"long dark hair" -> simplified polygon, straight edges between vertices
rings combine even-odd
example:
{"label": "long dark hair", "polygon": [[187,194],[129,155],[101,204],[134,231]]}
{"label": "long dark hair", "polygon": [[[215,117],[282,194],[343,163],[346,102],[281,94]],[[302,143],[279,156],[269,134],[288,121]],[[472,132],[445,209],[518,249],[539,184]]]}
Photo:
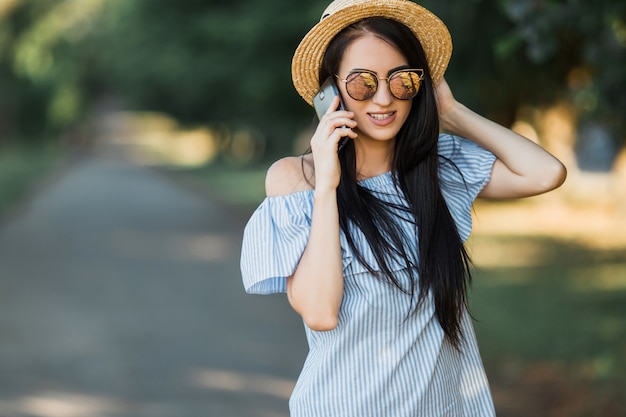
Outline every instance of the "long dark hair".
{"label": "long dark hair", "polygon": [[[467,307],[467,288],[471,279],[470,260],[440,189],[439,174],[440,162],[453,163],[447,160],[441,161],[438,152],[439,122],[433,84],[424,52],[419,41],[407,27],[392,20],[381,18],[370,18],[349,26],[335,37],[327,49],[319,75],[321,81],[337,73],[346,47],[353,41],[366,33],[371,33],[392,45],[404,54],[411,68],[423,68],[425,73],[419,93],[413,100],[409,116],[396,137],[392,162],[393,179],[408,201],[408,207],[403,208],[415,228],[415,234],[409,237],[398,224],[396,216],[387,203],[378,198],[357,182],[356,157],[353,141],[348,141],[340,153],[341,179],[337,190],[340,225],[357,259],[377,277],[390,283],[411,296],[415,312],[432,291],[437,319],[452,345],[459,349],[462,338],[461,323],[462,314]],[[367,262],[351,238],[350,225],[358,227],[364,234],[380,267],[380,272],[375,271]],[[390,259],[399,259],[407,265],[410,276],[409,289],[400,283],[390,268]],[[408,240],[417,237],[418,254],[408,253]]]}

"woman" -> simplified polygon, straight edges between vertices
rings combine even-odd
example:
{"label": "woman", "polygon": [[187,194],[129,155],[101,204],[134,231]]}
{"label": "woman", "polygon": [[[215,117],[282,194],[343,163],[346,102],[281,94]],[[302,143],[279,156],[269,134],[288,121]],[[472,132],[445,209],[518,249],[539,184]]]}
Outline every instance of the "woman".
{"label": "woman", "polygon": [[[256,293],[286,292],[291,305],[303,318],[310,350],[289,403],[292,417],[334,417],[493,416],[493,405],[468,311],[466,289],[470,278],[469,259],[463,245],[471,230],[471,205],[477,196],[492,198],[517,198],[540,194],[558,187],[565,180],[565,169],[559,161],[536,144],[472,112],[455,100],[443,76],[451,54],[451,40],[445,25],[429,11],[407,0],[336,0],[326,9],[320,22],[305,37],[294,54],[292,72],[295,88],[310,105],[323,80],[334,77],[345,110],[339,110],[339,98],[322,118],[311,140],[311,154],[281,159],[268,170],[266,181],[267,197],[249,221],[244,236],[241,265],[246,291]],[[338,152],[338,143],[347,136],[347,144]],[[440,128],[458,135],[440,134]]]}

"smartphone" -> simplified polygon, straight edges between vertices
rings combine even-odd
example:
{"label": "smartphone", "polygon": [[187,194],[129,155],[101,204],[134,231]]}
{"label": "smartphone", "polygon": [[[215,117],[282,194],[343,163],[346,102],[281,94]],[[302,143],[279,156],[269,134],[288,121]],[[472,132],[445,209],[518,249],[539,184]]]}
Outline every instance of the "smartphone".
{"label": "smartphone", "polygon": [[[335,97],[340,96],[338,89],[333,80],[330,76],[322,85],[318,93],[313,97],[313,102],[318,118],[321,119],[328,110],[332,103]],[[338,147],[338,151],[340,151],[346,143],[349,138],[344,136],[339,143]],[[345,109],[340,99],[338,110],[343,110]]]}

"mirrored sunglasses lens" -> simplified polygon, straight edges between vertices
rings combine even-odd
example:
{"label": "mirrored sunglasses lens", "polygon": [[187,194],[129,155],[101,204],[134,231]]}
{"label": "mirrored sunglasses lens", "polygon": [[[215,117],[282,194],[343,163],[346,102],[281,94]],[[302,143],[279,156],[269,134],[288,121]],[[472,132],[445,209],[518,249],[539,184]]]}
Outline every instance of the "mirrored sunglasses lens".
{"label": "mirrored sunglasses lens", "polygon": [[349,95],[356,100],[365,100],[375,95],[378,85],[376,77],[372,74],[365,72],[356,72],[349,75],[346,81],[346,88]]}
{"label": "mirrored sunglasses lens", "polygon": [[420,74],[414,71],[401,71],[394,74],[389,81],[389,86],[392,94],[398,99],[405,100],[415,97],[420,87]]}

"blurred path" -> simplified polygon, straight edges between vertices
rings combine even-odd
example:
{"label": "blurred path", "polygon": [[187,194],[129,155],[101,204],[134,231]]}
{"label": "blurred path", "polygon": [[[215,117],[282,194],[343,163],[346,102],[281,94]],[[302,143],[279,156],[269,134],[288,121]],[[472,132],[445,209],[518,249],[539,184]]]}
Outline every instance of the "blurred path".
{"label": "blurred path", "polygon": [[73,165],[29,202],[22,213],[0,227],[0,417],[89,417],[287,417],[287,399],[304,357],[306,349],[302,324],[282,296],[259,297],[244,294],[238,266],[243,220],[153,171],[134,167],[117,158],[89,157]]}

